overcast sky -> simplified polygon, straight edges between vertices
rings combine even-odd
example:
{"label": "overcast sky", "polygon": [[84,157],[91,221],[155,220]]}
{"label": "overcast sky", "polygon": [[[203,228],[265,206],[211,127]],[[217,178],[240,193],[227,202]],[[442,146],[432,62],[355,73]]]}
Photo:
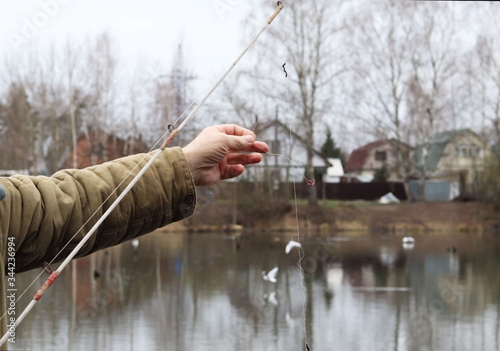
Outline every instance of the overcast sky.
{"label": "overcast sky", "polygon": [[108,30],[118,45],[120,62],[133,65],[145,58],[150,62],[159,62],[165,67],[169,67],[175,54],[177,45],[181,40],[184,45],[183,49],[189,71],[203,79],[219,77],[234,60],[245,45],[245,41],[242,32],[242,23],[249,12],[247,2],[240,0],[204,0],[174,1],[156,0],[128,1],[108,0],[104,1],[90,0],[83,1],[71,0],[48,0],[22,1],[0,0],[0,53],[15,54],[33,43],[38,48],[45,48],[52,42],[63,42],[68,38],[83,39],[88,35],[95,35]]}

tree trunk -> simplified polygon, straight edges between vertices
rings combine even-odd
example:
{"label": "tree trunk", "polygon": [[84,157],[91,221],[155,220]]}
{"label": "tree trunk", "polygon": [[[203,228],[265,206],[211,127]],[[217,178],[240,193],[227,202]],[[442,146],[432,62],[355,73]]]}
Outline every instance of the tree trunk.
{"label": "tree trunk", "polygon": [[[307,179],[312,180],[314,179],[314,175],[313,158],[313,148],[311,143],[308,143],[307,150],[307,156],[306,177]],[[308,200],[309,205],[317,205],[317,190],[315,185],[308,187],[309,197],[308,196],[309,202]]]}

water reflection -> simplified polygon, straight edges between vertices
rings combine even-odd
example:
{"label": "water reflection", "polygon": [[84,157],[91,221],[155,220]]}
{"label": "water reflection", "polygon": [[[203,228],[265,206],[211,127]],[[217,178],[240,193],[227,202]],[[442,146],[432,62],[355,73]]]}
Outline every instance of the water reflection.
{"label": "water reflection", "polygon": [[[356,235],[328,238],[312,235],[302,240],[306,255],[302,261],[305,275],[303,282],[297,265],[298,251],[284,254],[289,235],[249,234],[238,237],[211,234],[195,235],[158,233],[139,239],[138,245],[126,244],[76,261],[74,269],[65,271],[19,328],[14,349],[62,350],[304,350],[305,337],[313,350],[499,350],[500,299],[500,242],[495,236],[453,235],[418,236],[413,247],[404,247],[401,238]],[[26,287],[39,272],[30,272],[17,275],[18,288]],[[261,274],[279,266],[276,283],[265,281]],[[32,296],[46,276],[42,276],[28,295]]]}

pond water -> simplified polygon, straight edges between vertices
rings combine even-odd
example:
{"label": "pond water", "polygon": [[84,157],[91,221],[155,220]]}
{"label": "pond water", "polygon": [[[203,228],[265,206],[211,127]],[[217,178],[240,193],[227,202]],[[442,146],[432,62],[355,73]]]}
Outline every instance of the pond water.
{"label": "pond water", "polygon": [[[414,247],[403,247],[401,236],[371,236],[357,233],[326,237],[312,234],[301,238],[305,254],[302,263],[304,270],[303,280],[297,264],[299,252],[296,248],[287,256],[285,249],[289,234],[253,233],[236,237],[224,234],[169,234],[158,232],[140,239],[137,249],[128,243],[78,260],[61,275],[17,330],[15,343],[8,346],[13,350],[286,350],[304,350],[306,341],[312,351],[329,350],[500,350],[500,238],[493,235],[449,234],[415,236]],[[18,290],[23,291],[40,272],[33,271],[17,275]],[[24,307],[47,276],[44,272],[19,304]],[[275,283],[264,280],[261,273],[279,267]]]}

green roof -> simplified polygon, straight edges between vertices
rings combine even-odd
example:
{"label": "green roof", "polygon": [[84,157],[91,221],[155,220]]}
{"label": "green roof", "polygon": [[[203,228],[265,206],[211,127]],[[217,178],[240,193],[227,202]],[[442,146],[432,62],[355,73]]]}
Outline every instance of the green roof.
{"label": "green roof", "polygon": [[435,134],[430,137],[428,143],[426,144],[419,145],[416,150],[414,156],[414,160],[416,165],[421,165],[422,149],[427,146],[427,156],[425,161],[425,165],[427,169],[436,169],[439,162],[448,143],[455,139],[457,137],[466,133],[474,133],[469,129],[459,129],[456,130],[441,132]]}

